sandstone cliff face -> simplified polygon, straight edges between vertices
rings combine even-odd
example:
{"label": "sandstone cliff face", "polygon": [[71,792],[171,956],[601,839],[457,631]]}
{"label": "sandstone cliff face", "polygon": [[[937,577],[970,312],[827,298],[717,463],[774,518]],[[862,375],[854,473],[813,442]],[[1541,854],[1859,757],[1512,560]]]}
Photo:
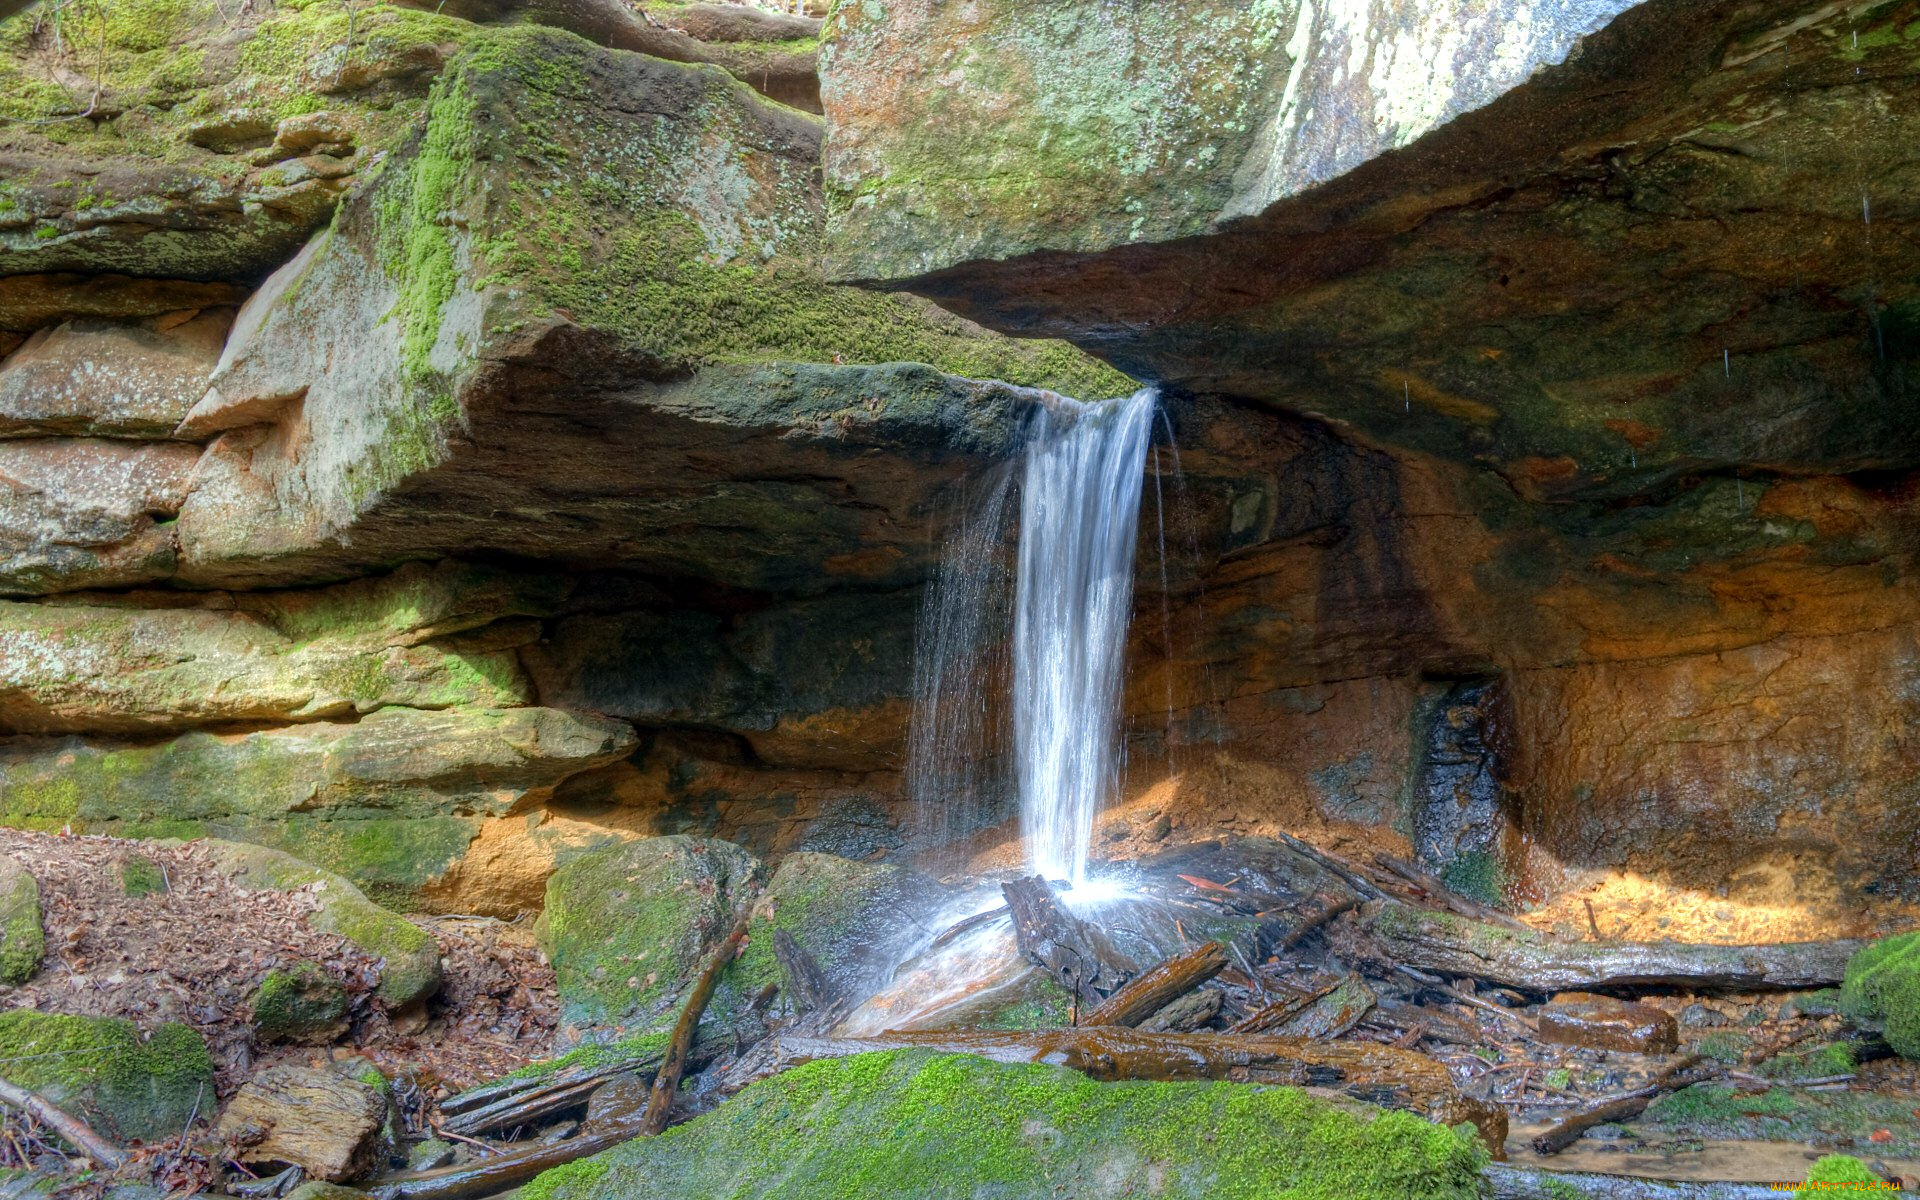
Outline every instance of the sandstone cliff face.
{"label": "sandstone cliff face", "polygon": [[[1830,5],[1205,3],[1180,7],[842,4],[824,28],[821,122],[744,87],[741,54],[812,54],[810,33],[742,41],[687,9],[674,36],[633,54],[628,26],[522,5],[221,13],[193,0],[109,29],[104,79],[22,17],[0,27],[0,114],[44,123],[0,125],[0,820],[23,826],[230,836],[288,848],[404,902],[503,914],[538,905],[547,875],[585,846],[655,834],[723,834],[759,854],[913,855],[945,824],[904,795],[914,627],[957,485],[1008,454],[1037,386],[1094,397],[1160,382],[1175,443],[1155,448],[1130,656],[1128,792],[1106,843],[1268,827],[1399,848],[1487,898],[1540,899],[1603,869],[1805,914],[1808,934],[1891,919],[1916,841],[1913,362],[1912,3],[1885,4],[1854,25]],[[910,288],[945,305],[838,282],[834,276]]]}
{"label": "sandstone cliff face", "polygon": [[[75,174],[66,142],[111,145],[151,225],[75,203],[48,173],[10,174],[25,234],[5,263],[7,355],[0,373],[0,656],[0,820],[37,828],[237,837],[296,850],[397,901],[512,913],[538,904],[546,876],[572,848],[644,833],[738,829],[766,850],[801,844],[818,817],[849,850],[898,845],[898,753],[931,504],[948,484],[1009,451],[1035,384],[1092,394],[1131,386],[1120,375],[1064,345],[1013,342],[917,302],[823,283],[813,259],[821,222],[815,120],[759,98],[720,69],[599,48],[565,32],[381,7],[351,35],[311,14],[279,13],[216,39],[217,8],[190,5],[140,36],[203,57],[170,106],[151,99],[64,134],[12,135]],[[210,223],[151,172],[257,180],[296,151],[330,162],[312,211],[242,202]],[[315,72],[372,60],[407,32],[411,67],[305,91]],[[24,32],[7,62],[20,77],[64,68],[58,54]],[[275,221],[272,239],[231,224],[243,218]],[[267,77],[255,57],[272,48],[287,69]]]}
{"label": "sandstone cliff face", "polygon": [[1870,921],[1914,866],[1912,379],[1912,43],[1912,7],[1653,3],[1605,5],[1214,4],[1170,10],[1047,12],[1019,5],[844,5],[827,24],[830,253],[841,275],[906,287],[1007,332],[1063,336],[1162,386],[1189,415],[1180,446],[1190,490],[1202,499],[1197,579],[1175,584],[1167,629],[1143,602],[1132,703],[1139,819],[1163,809],[1194,823],[1387,826],[1429,848],[1502,809],[1496,860],[1429,861],[1467,881],[1536,896],[1602,867],[1842,921]]}

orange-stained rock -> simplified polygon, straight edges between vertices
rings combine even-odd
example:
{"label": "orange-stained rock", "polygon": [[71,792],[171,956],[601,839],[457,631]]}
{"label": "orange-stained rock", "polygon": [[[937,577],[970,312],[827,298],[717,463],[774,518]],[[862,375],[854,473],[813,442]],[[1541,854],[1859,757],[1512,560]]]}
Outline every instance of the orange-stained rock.
{"label": "orange-stained rock", "polygon": [[1568,992],[1556,995],[1537,1014],[1540,1039],[1547,1042],[1648,1054],[1670,1054],[1677,1046],[1678,1026],[1673,1015],[1650,1006],[1586,992]]}

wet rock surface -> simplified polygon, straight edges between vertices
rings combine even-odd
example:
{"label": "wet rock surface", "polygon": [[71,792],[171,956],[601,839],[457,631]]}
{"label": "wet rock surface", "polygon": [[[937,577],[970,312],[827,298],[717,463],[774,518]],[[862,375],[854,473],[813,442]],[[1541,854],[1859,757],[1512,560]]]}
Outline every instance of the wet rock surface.
{"label": "wet rock surface", "polygon": [[1678,1025],[1671,1014],[1643,1005],[1591,993],[1573,992],[1558,994],[1539,1011],[1538,1021],[1541,1038],[1549,1042],[1646,1054],[1671,1054],[1678,1042]]}

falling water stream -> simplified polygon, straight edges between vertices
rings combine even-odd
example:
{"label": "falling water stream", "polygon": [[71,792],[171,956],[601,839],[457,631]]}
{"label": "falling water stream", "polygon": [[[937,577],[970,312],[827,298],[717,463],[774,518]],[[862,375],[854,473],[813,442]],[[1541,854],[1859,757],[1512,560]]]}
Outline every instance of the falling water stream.
{"label": "falling water stream", "polygon": [[1153,421],[1155,394],[1146,389],[1128,398],[1091,404],[1059,399],[1037,412],[1028,441],[1021,492],[1021,518],[1014,619],[1013,733],[1024,842],[1034,870],[1077,887],[1085,881],[1093,822],[1100,807],[1120,786],[1120,702],[1146,450]]}
{"label": "falling water stream", "polygon": [[[948,528],[941,566],[920,613],[908,783],[923,812],[945,828],[926,830],[936,839],[959,843],[1005,813],[1009,756],[1028,868],[1069,886],[1065,896],[1077,906],[1110,903],[1109,891],[1087,877],[1094,818],[1121,784],[1121,695],[1148,446],[1156,411],[1156,394],[1146,389],[1126,398],[1087,403],[1037,391],[1019,458],[973,482]],[[997,883],[963,884],[903,958],[893,981],[850,1013],[838,1031],[848,1037],[957,1019],[957,1014],[1018,992],[1029,971],[1005,922],[981,925],[958,937],[930,942],[932,934],[1001,904]],[[1017,547],[1009,564],[1005,546],[1017,511]]]}

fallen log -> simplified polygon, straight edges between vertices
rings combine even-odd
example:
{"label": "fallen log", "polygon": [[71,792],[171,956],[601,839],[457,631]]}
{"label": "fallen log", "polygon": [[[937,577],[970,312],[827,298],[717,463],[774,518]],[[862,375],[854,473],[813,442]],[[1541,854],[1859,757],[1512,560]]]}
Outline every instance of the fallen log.
{"label": "fallen log", "polygon": [[665,1054],[658,1049],[624,1056],[586,1069],[559,1070],[547,1075],[503,1079],[475,1087],[440,1102],[443,1130],[469,1136],[480,1130],[505,1129],[560,1110],[551,1107],[540,1111],[549,1096],[577,1093],[582,1099],[617,1076],[633,1073],[645,1075],[650,1082]]}
{"label": "fallen log", "polygon": [[1097,930],[1079,921],[1059,904],[1045,878],[1036,876],[1008,881],[1002,888],[1012,918],[1016,942],[1020,952],[1054,976],[1076,999],[1077,1007],[1094,1009],[1123,985],[1131,969]]}
{"label": "fallen log", "polygon": [[60,1137],[97,1164],[110,1168],[122,1167],[131,1157],[129,1152],[111,1143],[85,1123],[34,1092],[0,1078],[0,1102],[26,1113],[53,1130]]}
{"label": "fallen log", "polygon": [[1086,1026],[1136,1026],[1174,1001],[1204,984],[1225,969],[1227,962],[1225,947],[1217,941],[1209,941],[1186,953],[1170,958],[1142,973],[1081,1019],[1079,1024]]}
{"label": "fallen log", "polygon": [[1306,1039],[1209,1033],[1185,1034],[1149,1033],[1113,1025],[1042,1031],[890,1031],[873,1038],[845,1039],[812,1038],[781,1034],[766,1039],[729,1067],[716,1090],[728,1096],[756,1081],[812,1061],[869,1052],[921,1048],[1008,1063],[1038,1062],[1069,1067],[1098,1080],[1219,1080],[1334,1089],[1356,1099],[1415,1112],[1444,1124],[1472,1121],[1497,1157],[1503,1152],[1508,1116],[1499,1104],[1462,1095],[1444,1066],[1425,1055],[1364,1042],[1320,1042]]}
{"label": "fallen log", "polygon": [[1361,925],[1386,962],[1448,975],[1465,976],[1534,992],[1646,986],[1671,986],[1697,990],[1794,990],[1831,986],[1841,981],[1847,960],[1865,944],[1856,940],[1745,946],[1618,942],[1558,942],[1534,932],[1523,932],[1387,900],[1361,909]]}
{"label": "fallen log", "polygon": [[1530,1143],[1535,1151],[1543,1155],[1552,1155],[1573,1144],[1588,1130],[1604,1124],[1618,1123],[1638,1117],[1658,1097],[1721,1071],[1716,1063],[1703,1076],[1694,1072],[1705,1060],[1698,1054],[1685,1056],[1661,1071],[1642,1088],[1607,1100],[1571,1115],[1532,1139]]}
{"label": "fallen log", "polygon": [[1256,1034],[1264,1032],[1283,1022],[1329,994],[1339,987],[1342,981],[1336,980],[1312,992],[1285,996],[1260,1008],[1230,1027],[1229,1032],[1237,1034]]}
{"label": "fallen log", "polygon": [[685,1070],[699,1022],[716,987],[720,974],[733,959],[746,936],[752,912],[752,905],[743,906],[732,928],[719,945],[714,948],[684,1003],[671,1035],[662,1063],[655,1075],[650,1099],[639,1124],[640,1133],[645,1136],[656,1135],[665,1128],[680,1079]]}
{"label": "fallen log", "polygon": [[494,1103],[445,1117],[438,1127],[440,1133],[457,1137],[471,1137],[533,1124],[543,1119],[587,1103],[592,1094],[607,1082],[606,1077],[596,1074],[590,1077],[561,1079],[529,1091],[520,1092]]}
{"label": "fallen log", "polygon": [[1224,1006],[1225,995],[1216,988],[1192,992],[1170,1004],[1139,1024],[1137,1028],[1147,1032],[1188,1032],[1198,1030],[1212,1021]]}
{"label": "fallen log", "polygon": [[1553,1172],[1493,1163],[1484,1170],[1491,1200],[1763,1200],[1783,1194],[1776,1186],[1762,1183],[1676,1181],[1582,1172]]}

